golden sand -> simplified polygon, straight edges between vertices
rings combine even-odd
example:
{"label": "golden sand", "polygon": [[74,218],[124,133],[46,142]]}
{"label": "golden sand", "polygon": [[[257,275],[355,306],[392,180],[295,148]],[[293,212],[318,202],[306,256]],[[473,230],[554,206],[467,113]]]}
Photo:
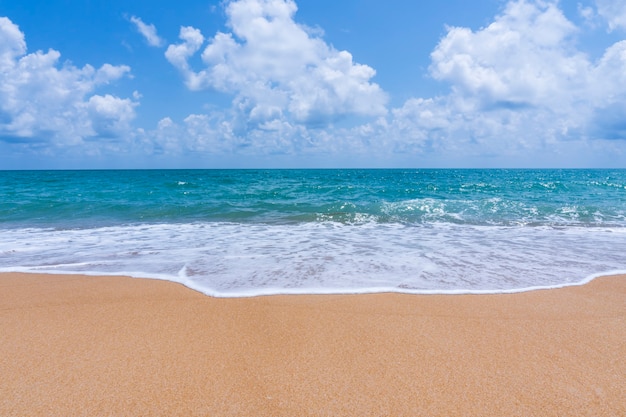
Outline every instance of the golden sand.
{"label": "golden sand", "polygon": [[599,278],[584,286],[506,295],[423,296],[392,294],[341,296],[275,296],[239,299],[213,299],[172,282],[120,277],[94,277],[10,274],[0,274],[0,416],[626,416],[626,276]]}

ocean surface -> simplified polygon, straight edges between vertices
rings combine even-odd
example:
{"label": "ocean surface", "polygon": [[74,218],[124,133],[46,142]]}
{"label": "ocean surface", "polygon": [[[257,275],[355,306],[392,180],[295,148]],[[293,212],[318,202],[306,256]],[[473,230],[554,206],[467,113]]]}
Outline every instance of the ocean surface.
{"label": "ocean surface", "polygon": [[512,292],[585,283],[597,275],[626,271],[626,170],[422,170],[418,169],[356,170],[178,170],[114,171],[0,171],[0,271],[126,275],[173,280],[212,296],[232,297],[271,294],[396,292],[417,293],[477,293]]}

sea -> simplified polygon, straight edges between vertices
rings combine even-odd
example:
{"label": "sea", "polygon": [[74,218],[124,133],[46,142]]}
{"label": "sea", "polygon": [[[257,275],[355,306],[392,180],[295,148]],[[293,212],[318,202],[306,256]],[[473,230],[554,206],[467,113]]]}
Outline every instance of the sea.
{"label": "sea", "polygon": [[250,170],[154,170],[0,171],[0,271],[100,275],[123,275],[175,281],[213,297],[241,297],[278,294],[331,294],[393,292],[425,294],[506,293],[583,284],[600,275],[626,273],[626,170],[400,169]]}

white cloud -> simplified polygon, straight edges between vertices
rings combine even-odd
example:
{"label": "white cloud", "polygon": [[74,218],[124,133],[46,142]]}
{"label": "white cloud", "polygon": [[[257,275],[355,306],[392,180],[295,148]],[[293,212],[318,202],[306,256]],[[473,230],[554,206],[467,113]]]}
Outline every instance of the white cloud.
{"label": "white cloud", "polygon": [[[428,99],[410,99],[400,108],[394,110],[389,130],[405,140],[397,143],[398,148],[453,154],[515,156],[567,151],[578,146],[584,150],[588,140],[626,138],[623,121],[626,113],[626,41],[612,45],[598,62],[593,62],[583,53],[576,49],[577,28],[567,20],[555,2],[520,0],[509,2],[491,24],[476,31],[459,27],[451,27],[432,53],[431,75],[436,79],[450,84],[451,89],[449,95]],[[607,122],[608,113],[613,124]]]}
{"label": "white cloud", "polygon": [[192,114],[188,116],[180,123],[176,123],[169,118],[165,118],[160,121],[154,131],[148,132],[148,136],[152,138],[158,153],[177,155],[183,155],[189,153],[223,154],[236,153],[245,153],[249,148],[253,153],[264,154],[278,151],[283,153],[285,142],[276,147],[274,135],[268,135],[261,129],[246,131],[244,135],[237,132],[237,121],[232,119],[226,119],[225,114],[217,113],[211,116],[203,114]]}
{"label": "white cloud", "polygon": [[578,3],[577,6],[577,10],[580,16],[585,20],[589,21],[593,19],[595,14],[595,9],[594,11],[593,7],[587,6],[582,5],[584,4]]}
{"label": "white cloud", "polygon": [[159,47],[164,45],[164,40],[158,36],[156,28],[153,24],[146,24],[141,20],[143,19],[133,16],[129,19],[136,27],[140,34],[143,35],[146,40],[150,46]]}
{"label": "white cloud", "polygon": [[192,90],[199,90],[205,87],[203,80],[205,77],[205,72],[197,74],[190,69],[188,61],[201,47],[204,42],[204,37],[199,30],[192,27],[181,27],[179,38],[184,42],[176,45],[170,45],[165,52],[166,59],[179,70],[183,74],[187,87]]}
{"label": "white cloud", "polygon": [[130,122],[135,116],[134,108],[137,104],[129,99],[123,99],[108,95],[101,96],[94,94],[96,89],[129,74],[130,68],[124,65],[116,66],[105,64],[98,69],[88,65],[78,68],[68,64],[59,65],[60,52],[51,49],[46,52],[38,51],[28,54],[23,34],[18,27],[7,18],[0,18],[0,141],[24,143],[50,142],[56,145],[83,143],[84,139],[102,136],[110,137],[123,134],[125,130],[130,129]]}
{"label": "white cloud", "polygon": [[206,67],[197,72],[190,68],[189,60],[204,45],[204,37],[198,29],[183,27],[180,34],[182,44],[170,45],[165,56],[183,74],[187,87],[196,90],[210,88],[237,95],[232,106],[249,118],[249,122],[259,125],[272,120],[282,119],[299,123],[325,123],[337,117],[348,115],[374,116],[386,114],[386,95],[378,85],[369,81],[376,73],[371,67],[353,62],[352,55],[346,51],[339,51],[330,46],[317,36],[317,32],[295,22],[296,4],[291,0],[239,0],[226,3],[227,23],[233,33],[217,33],[208,43],[201,55]]}
{"label": "white cloud", "polygon": [[118,137],[131,130],[130,122],[134,119],[134,107],[137,105],[131,99],[122,99],[106,94],[105,96],[95,95],[89,98],[87,105],[88,112],[91,122],[91,126],[97,136],[102,137]]}
{"label": "white cloud", "polygon": [[598,10],[598,14],[607,21],[610,30],[621,29],[626,30],[626,2],[623,0],[596,0],[596,5]]}
{"label": "white cloud", "polygon": [[18,26],[13,24],[7,17],[0,17],[0,39],[2,40],[0,52],[0,69],[5,70],[9,69],[13,64],[16,57],[23,55],[26,51],[26,43],[24,38],[24,34],[20,31]]}
{"label": "white cloud", "polygon": [[572,38],[576,31],[575,26],[565,18],[555,4],[540,5],[532,2],[519,1],[509,3],[501,16],[484,29],[474,32],[466,28],[451,28],[432,54],[431,73],[436,79],[452,83],[454,89],[461,94],[472,95],[481,100],[487,105],[541,105],[555,98],[562,100],[563,93],[577,93],[570,88],[578,84],[585,84],[589,65],[586,56],[570,47]]}

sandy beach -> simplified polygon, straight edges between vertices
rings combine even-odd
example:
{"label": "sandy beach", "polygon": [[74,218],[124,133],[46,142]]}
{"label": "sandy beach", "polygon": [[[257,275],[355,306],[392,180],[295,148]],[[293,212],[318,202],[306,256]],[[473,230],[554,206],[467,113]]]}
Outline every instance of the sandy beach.
{"label": "sandy beach", "polygon": [[386,294],[363,295],[279,296],[217,300],[171,282],[145,279],[22,274],[0,274],[0,416],[496,416],[626,416],[626,276],[603,277],[583,286],[516,294],[445,296]]}

